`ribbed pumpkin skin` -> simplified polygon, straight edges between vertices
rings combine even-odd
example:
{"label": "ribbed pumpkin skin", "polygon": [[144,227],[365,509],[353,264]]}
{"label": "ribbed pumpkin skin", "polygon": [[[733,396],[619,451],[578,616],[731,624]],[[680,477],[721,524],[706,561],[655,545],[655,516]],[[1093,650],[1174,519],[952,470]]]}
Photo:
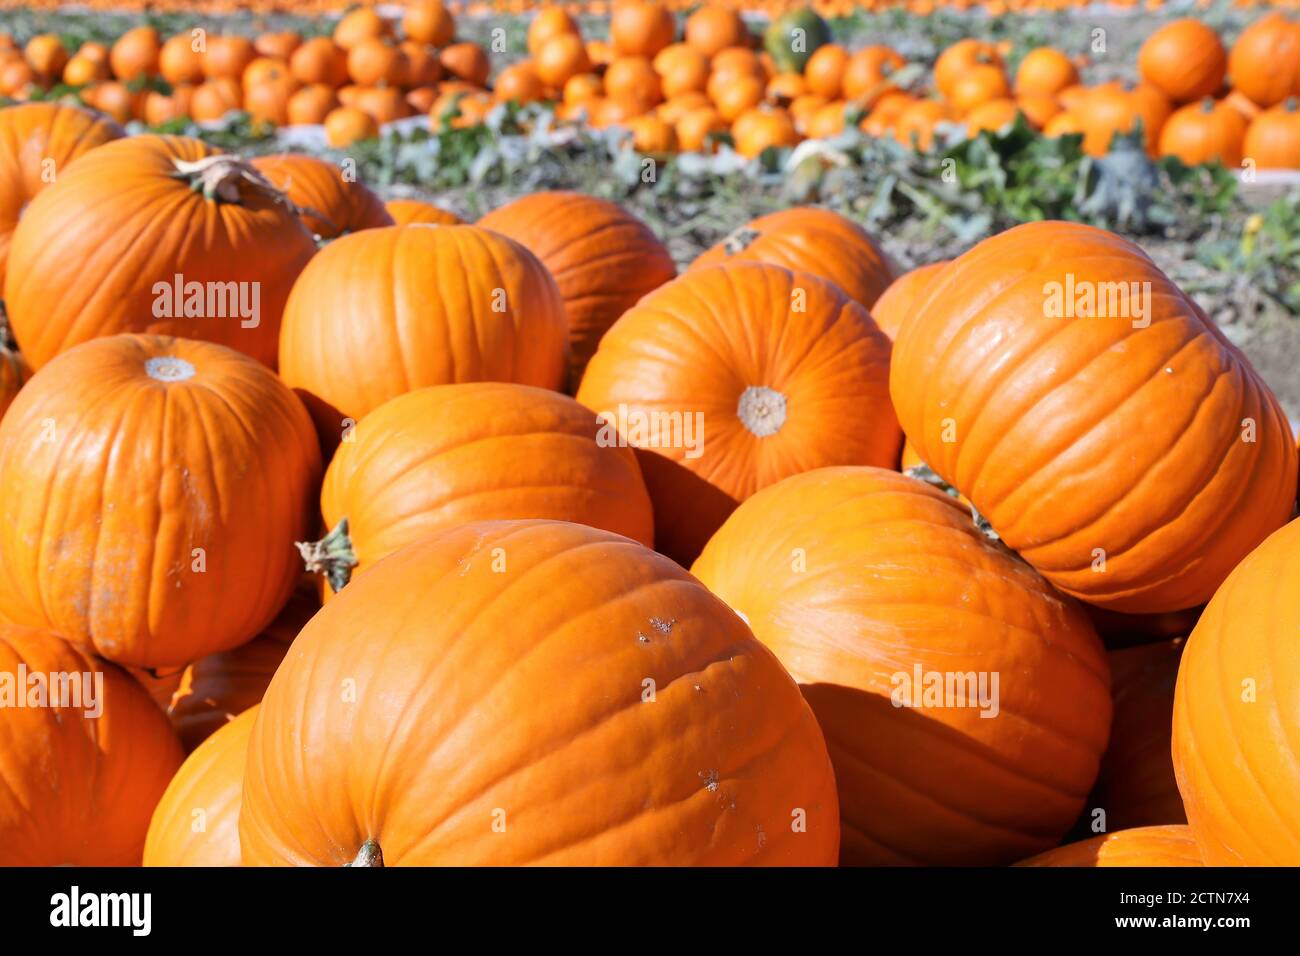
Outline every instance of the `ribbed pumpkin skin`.
{"label": "ribbed pumpkin skin", "polygon": [[51,633],[0,623],[0,672],[16,683],[20,664],[25,664],[28,675],[103,672],[102,713],[89,719],[82,708],[0,707],[0,821],[0,866],[139,866],[150,814],[182,760],[182,751],[161,712],[130,676],[114,666],[91,658]]}
{"label": "ribbed pumpkin skin", "polygon": [[[839,839],[835,786],[820,730],[794,683],[731,611],[674,563],[625,538],[567,522],[523,521],[464,524],[433,534],[381,562],[342,591],[306,626],[268,688],[251,740],[240,827],[243,863],[339,865],[351,861],[367,839],[379,842],[385,865],[832,865]],[[802,815],[807,831],[793,832]]]}
{"label": "ribbed pumpkin skin", "polygon": [[[308,415],[290,391],[265,367],[230,349],[192,340],[122,335],[86,343],[57,358],[25,385],[0,425],[0,605],[14,622],[51,630],[116,662],[143,667],[169,667],[239,645],[267,625],[287,599],[301,570],[292,544],[306,533],[322,466]],[[176,359],[192,365],[192,378],[174,381],[156,379],[147,362]]]}
{"label": "ribbed pumpkin skin", "polygon": [[321,251],[295,285],[286,308],[280,343],[280,376],[305,397],[327,449],[339,443],[345,419],[357,420],[392,397],[429,385],[477,381],[511,381],[559,390],[565,379],[567,330],[563,303],[553,280],[535,256],[513,241],[473,226],[412,225],[368,230],[340,238]]}
{"label": "ribbed pumpkin skin", "polygon": [[477,224],[512,238],[531,250],[555,277],[568,315],[571,352],[571,381],[575,387],[603,335],[616,320],[646,294],[676,277],[676,266],[666,247],[642,221],[612,202],[573,192],[538,192],[520,198],[483,216]]}
{"label": "ribbed pumpkin skin", "polygon": [[154,811],[145,843],[143,862],[144,866],[196,866],[233,867],[241,864],[238,824],[241,795],[249,739],[259,707],[255,705],[220,728],[191,753],[174,777]]}
{"label": "ribbed pumpkin skin", "polygon": [[903,325],[910,320],[915,313],[923,295],[948,260],[921,266],[904,274],[892,282],[879,297],[870,310],[872,317],[883,332],[892,340],[896,338]]}
{"label": "ribbed pumpkin skin", "polygon": [[321,605],[315,594],[300,587],[272,623],[253,639],[230,650],[202,657],[185,668],[165,708],[185,751],[190,753],[216,731],[230,722],[235,716],[260,703],[265,690],[293,640]]}
{"label": "ribbed pumpkin skin", "polygon": [[[835,287],[813,276],[766,264],[744,263],[692,271],[644,298],[609,330],[589,367],[578,392],[578,401],[614,422],[624,405],[629,415],[653,412],[703,414],[703,442],[698,454],[684,447],[638,448],[638,458],[654,505],[656,548],[687,566],[735,506],[757,490],[802,470],[838,464],[896,465],[902,438],[887,393],[889,343],[863,308]],[[743,420],[742,399],[757,387],[785,395],[784,421],[772,435],[759,419]],[[791,311],[797,297],[805,311]]]}
{"label": "ribbed pumpkin skin", "polygon": [[1137,65],[1143,81],[1156,87],[1176,104],[1186,103],[1217,93],[1222,85],[1227,67],[1227,54],[1215,30],[1197,19],[1185,18],[1164,25],[1150,35],[1139,50]]}
{"label": "ribbed pumpkin skin", "polygon": [[1186,644],[1178,676],[1173,717],[1173,763],[1188,820],[1207,865],[1300,865],[1300,761],[1296,753],[1295,730],[1300,709],[1300,600],[1300,520],[1295,520],[1274,534],[1236,568],[1215,595]]}
{"label": "ribbed pumpkin skin", "polygon": [[1106,810],[1106,827],[1111,831],[1138,827],[1186,823],[1186,816],[1173,771],[1171,743],[1174,690],[1184,640],[1176,639],[1109,652],[1108,656],[1112,678],[1113,719],[1110,738],[1094,797],[1096,806]]}
{"label": "ribbed pumpkin skin", "polygon": [[446,225],[463,224],[463,220],[457,215],[434,204],[412,199],[392,199],[383,204],[396,225],[423,223]]}
{"label": "ribbed pumpkin skin", "polygon": [[[903,429],[921,458],[969,499],[1005,541],[1060,589],[1101,606],[1130,613],[1156,613],[1204,603],[1235,564],[1289,516],[1294,499],[1297,463],[1290,428],[1276,399],[1242,355],[1136,246],[1121,238],[1087,225],[1047,222],[1019,226],[981,243],[944,269],[921,309],[894,344],[890,391]],[[1046,315],[1047,283],[1066,284],[1072,274],[1075,288],[1150,282],[1149,327],[1134,329],[1131,317],[1056,318]],[[1254,423],[1254,441],[1246,441],[1248,419]]]}
{"label": "ribbed pumpkin skin", "polygon": [[847,218],[826,209],[807,207],[788,209],[757,218],[699,256],[691,265],[691,270],[731,262],[762,262],[811,273],[837,285],[869,311],[894,278],[893,268],[884,252],[869,233]]}
{"label": "ribbed pumpkin skin", "polygon": [[309,231],[323,239],[332,239],[345,233],[395,224],[380,197],[358,180],[345,180],[338,166],[318,158],[301,154],[282,154],[253,158],[250,163],[288,194],[289,199],[304,210],[299,219]]}
{"label": "ribbed pumpkin skin", "polygon": [[[29,204],[13,236],[3,295],[15,336],[31,366],[38,369],[56,354],[89,339],[124,332],[182,336],[221,343],[274,367],[280,319],[291,285],[316,250],[311,236],[283,204],[242,187],[240,203],[210,201],[175,174],[174,161],[195,161],[218,152],[198,140],[141,134],[97,147],[92,159],[72,165]],[[156,283],[173,284],[178,273],[186,283],[257,283],[260,299],[256,326],[244,327],[241,317],[155,317]]]}
{"label": "ribbed pumpkin skin", "polygon": [[1184,825],[1168,825],[1119,830],[1051,850],[1016,865],[1027,867],[1198,867],[1204,865],[1188,827]]}
{"label": "ribbed pumpkin skin", "polygon": [[[708,544],[691,572],[742,616],[800,684],[825,734],[839,789],[843,864],[987,865],[1011,862],[1056,844],[1074,822],[1095,779],[1110,721],[1107,665],[1100,644],[1079,607],[1058,594],[1030,568],[984,538],[973,526],[968,509],[929,485],[881,468],[828,468],[797,475],[758,493],[739,507]],[[927,672],[998,672],[999,713],[984,719],[976,707],[904,708],[890,700],[896,674],[912,677],[918,664]]]}
{"label": "ribbed pumpkin skin", "polygon": [[322,490],[321,508],[327,528],[346,518],[360,573],[382,558],[443,526],[474,521],[529,518],[571,521],[604,529],[653,546],[653,510],[633,451],[628,447],[598,445],[600,424],[593,413],[574,400],[551,391],[506,383],[470,383],[421,389],[388,401],[362,420],[332,458]]}
{"label": "ribbed pumpkin skin", "polygon": [[74,106],[51,102],[31,102],[0,109],[0,284],[3,280],[12,233],[27,204],[50,183],[49,176],[60,177],[70,162],[91,149],[124,135],[122,128],[107,116]]}

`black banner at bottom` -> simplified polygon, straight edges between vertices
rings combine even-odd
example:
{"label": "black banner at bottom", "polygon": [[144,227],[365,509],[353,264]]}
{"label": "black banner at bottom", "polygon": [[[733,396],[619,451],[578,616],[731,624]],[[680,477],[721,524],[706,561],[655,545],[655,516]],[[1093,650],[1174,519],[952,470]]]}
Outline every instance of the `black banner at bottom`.
{"label": "black banner at bottom", "polygon": [[218,942],[289,938],[341,943],[354,932],[363,937],[379,924],[390,942],[438,926],[449,944],[467,932],[497,943],[516,935],[535,944],[548,936],[576,942],[612,925],[659,935],[667,930],[746,936],[791,927],[805,933],[813,920],[819,935],[844,931],[874,941],[894,927],[902,937],[918,931],[925,939],[983,940],[994,926],[1000,939],[1042,939],[1039,930],[1049,929],[1059,939],[1199,934],[1226,942],[1258,928],[1276,933],[1294,924],[1295,870],[1165,869],[1066,869],[614,870],[576,869],[522,870],[461,869],[303,870],[172,870],[56,868],[0,871],[0,912],[9,935],[67,937],[75,933],[110,938]]}

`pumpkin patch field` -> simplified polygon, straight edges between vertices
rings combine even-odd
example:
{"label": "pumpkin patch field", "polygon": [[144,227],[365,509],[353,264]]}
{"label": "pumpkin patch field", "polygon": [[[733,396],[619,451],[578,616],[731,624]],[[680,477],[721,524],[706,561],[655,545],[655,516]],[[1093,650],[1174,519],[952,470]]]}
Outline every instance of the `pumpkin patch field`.
{"label": "pumpkin patch field", "polygon": [[988,867],[1023,881],[1048,868],[1300,867],[1300,17],[1265,4],[871,3],[409,3],[387,6],[275,2],[5,6],[0,33],[0,867]]}

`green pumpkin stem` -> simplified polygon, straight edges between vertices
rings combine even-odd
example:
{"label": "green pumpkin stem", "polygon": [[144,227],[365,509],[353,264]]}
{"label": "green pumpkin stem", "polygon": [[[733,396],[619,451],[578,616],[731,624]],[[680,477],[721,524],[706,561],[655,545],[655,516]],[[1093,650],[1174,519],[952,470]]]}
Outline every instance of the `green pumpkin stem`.
{"label": "green pumpkin stem", "polygon": [[344,516],[326,536],[318,541],[294,542],[304,561],[306,572],[324,575],[334,593],[338,592],[350,581],[352,570],[358,563],[349,534],[348,519]]}
{"label": "green pumpkin stem", "polygon": [[373,839],[367,839],[362,845],[353,861],[343,865],[347,867],[384,867],[383,853],[379,843]]}

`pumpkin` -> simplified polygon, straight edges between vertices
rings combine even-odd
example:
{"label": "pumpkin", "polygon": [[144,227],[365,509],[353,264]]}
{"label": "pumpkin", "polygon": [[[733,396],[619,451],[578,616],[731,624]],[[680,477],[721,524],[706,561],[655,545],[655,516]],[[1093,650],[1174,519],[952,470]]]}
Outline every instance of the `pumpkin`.
{"label": "pumpkin", "polygon": [[269,370],[237,352],[211,343],[158,336],[119,335],[86,343],[56,358],[23,388],[0,424],[0,604],[13,622],[48,629],[111,660],[140,667],[174,666],[243,643],[267,624],[289,596],[298,574],[291,543],[305,533],[321,465],[309,418],[295,397]]}
{"label": "pumpkin", "polygon": [[382,39],[392,35],[392,26],[378,11],[369,7],[360,7],[350,11],[340,18],[332,34],[333,41],[341,48],[349,51],[354,47],[370,39]]}
{"label": "pumpkin", "polygon": [[195,49],[194,37],[188,31],[171,37],[162,44],[159,53],[159,70],[164,80],[173,86],[183,83],[190,84],[199,84],[205,79],[203,68],[203,52]]}
{"label": "pumpkin", "polygon": [[1300,648],[1294,638],[1300,625],[1300,606],[1294,598],[1300,586],[1300,522],[1298,518],[1273,534],[1234,569],[1216,593],[1186,643],[1178,676],[1173,715],[1173,762],[1188,821],[1207,865],[1295,865],[1300,862],[1300,771],[1294,736],[1297,688],[1300,684]]}
{"label": "pumpkin", "polygon": [[938,262],[918,267],[898,277],[880,295],[870,310],[873,318],[880,329],[892,340],[913,316],[924,294],[948,260],[942,260]]}
{"label": "pumpkin", "polygon": [[1032,95],[1054,96],[1078,82],[1078,73],[1075,65],[1066,54],[1052,47],[1039,47],[1029,51],[1020,62],[1015,76],[1014,89],[1017,97]]}
{"label": "pumpkin", "polygon": [[287,303],[281,337],[280,374],[307,402],[325,449],[332,450],[350,424],[392,397],[428,385],[475,381],[514,381],[552,389],[563,385],[567,355],[567,330],[563,301],[546,267],[523,246],[506,237],[476,226],[413,225],[363,230],[333,241],[312,260],[294,287]]}
{"label": "pumpkin", "polygon": [[1108,652],[1114,709],[1110,741],[1103,758],[1098,782],[1091,803],[1105,812],[1105,826],[1112,830],[1187,822],[1174,774],[1171,753],[1172,718],[1175,683],[1184,642],[1181,638]]}
{"label": "pumpkin", "polygon": [[255,704],[218,730],[186,758],[155,808],[147,833],[143,859],[144,866],[182,866],[231,867],[240,865],[238,822],[243,779],[249,739],[259,707]]}
{"label": "pumpkin", "polygon": [[653,540],[652,507],[633,451],[619,442],[614,423],[605,423],[571,398],[536,388],[506,383],[469,383],[420,389],[394,398],[367,415],[338,449],[328,469],[321,496],[321,512],[332,533],[319,542],[301,547],[310,570],[324,574],[333,592],[390,553],[442,527],[481,520],[540,518],[578,522],[621,534],[651,547]]}
{"label": "pumpkin", "polygon": [[244,36],[234,35],[208,36],[203,58],[204,75],[210,79],[221,78],[228,78],[238,81],[249,64],[256,58],[257,54],[250,39]]}
{"label": "pumpkin", "polygon": [[1063,591],[1114,611],[1152,613],[1190,608],[1208,599],[1233,566],[1289,516],[1295,497],[1297,462],[1292,432],[1276,399],[1237,349],[1135,244],[1094,227],[1057,221],[1021,225],[983,242],[943,268],[916,315],[899,333],[892,352],[891,393],[903,429],[921,457],[948,483],[968,498],[1005,542]]}
{"label": "pumpkin", "polygon": [[176,674],[173,687],[163,705],[186,753],[190,752],[245,710],[259,703],[270,680],[297,634],[321,605],[316,593],[300,584],[289,601],[272,622],[254,638],[230,650],[201,657]]}
{"label": "pumpkin", "polygon": [[1021,111],[1015,99],[1001,98],[983,102],[971,109],[966,115],[966,130],[969,137],[977,136],[982,132],[998,133],[1014,124]]}
{"label": "pumpkin", "polygon": [[1249,125],[1243,141],[1242,151],[1245,157],[1253,160],[1259,169],[1300,169],[1300,110],[1297,99],[1293,96],[1276,106],[1261,112]]}
{"label": "pumpkin", "polygon": [[747,45],[749,38],[749,33],[739,12],[717,3],[709,3],[699,7],[686,18],[684,28],[685,42],[710,58],[723,49]]}
{"label": "pumpkin", "polygon": [[571,33],[563,33],[547,41],[536,56],[535,65],[536,74],[547,87],[554,89],[562,89],[567,81],[577,75],[589,73],[592,66],[581,36]]}
{"label": "pumpkin", "polygon": [[509,65],[497,75],[494,86],[494,94],[497,100],[505,102],[511,101],[521,104],[531,103],[543,99],[546,87],[531,62],[524,62]]}
{"label": "pumpkin", "polygon": [[1265,108],[1281,103],[1290,96],[1300,94],[1300,27],[1274,11],[1256,20],[1241,33],[1232,47],[1227,68],[1232,85],[1254,103]]}
{"label": "pumpkin", "polygon": [[575,20],[566,10],[558,6],[543,6],[533,17],[528,26],[526,40],[529,55],[536,58],[549,41],[563,35],[571,35],[580,36],[580,30]]}
{"label": "pumpkin", "polygon": [[305,154],[281,154],[254,158],[250,163],[287,195],[290,201],[299,207],[302,224],[320,238],[332,239],[349,232],[394,224],[382,200],[355,177],[349,178],[334,164]]}
{"label": "pumpkin", "polygon": [[1002,69],[1002,58],[994,44],[972,38],[964,38],[947,47],[936,59],[934,67],[934,86],[947,99],[952,89],[958,81],[976,67],[987,65]]}
{"label": "pumpkin", "polygon": [[667,249],[640,219],[608,200],[572,192],[556,191],[531,193],[493,211],[481,218],[478,225],[509,237],[529,249],[553,275],[562,297],[569,324],[570,380],[574,388],[605,331],[641,297],[675,277],[677,269]]}
{"label": "pumpkin", "polygon": [[811,56],[822,46],[830,42],[832,37],[829,25],[809,7],[792,10],[772,18],[764,33],[763,40],[764,49],[771,58],[779,71],[789,71],[802,73]]}
{"label": "pumpkin", "polygon": [[813,207],[796,207],[760,217],[741,227],[698,257],[691,265],[691,269],[736,262],[762,262],[811,273],[835,284],[869,310],[894,278],[893,267],[887,255],[869,233],[852,221],[832,211]]}
{"label": "pumpkin", "polygon": [[[0,622],[0,689],[0,700],[0,766],[5,784],[0,790],[0,866],[134,866],[140,863],[149,817],[182,760],[181,749],[161,712],[129,675],[45,632]],[[53,692],[66,678],[72,696],[55,701]]]}
{"label": "pumpkin", "polygon": [[1205,865],[1186,825],[1166,825],[1119,830],[1051,850],[1017,864],[1023,867],[1197,867]]}
{"label": "pumpkin", "polygon": [[291,53],[288,61],[291,74],[302,84],[323,84],[333,88],[341,86],[348,81],[347,51],[340,48],[329,37],[313,37],[306,40]]}
{"label": "pumpkin", "polygon": [[[3,293],[13,332],[31,366],[39,369],[58,353],[91,338],[129,331],[180,335],[226,344],[273,366],[280,319],[291,284],[316,250],[311,237],[284,203],[282,194],[240,158],[219,153],[197,140],[170,136],[139,135],[106,144],[64,171],[29,203],[12,238]],[[186,301],[170,301],[177,285],[181,285]],[[192,289],[207,290],[202,302],[190,293]],[[230,298],[242,294],[242,311]]]}
{"label": "pumpkin", "polygon": [[609,24],[609,33],[615,52],[622,56],[652,57],[673,42],[675,34],[675,23],[672,13],[658,3],[647,0],[620,0],[614,5]]}
{"label": "pumpkin", "polygon": [[336,149],[343,149],[359,141],[378,138],[378,124],[370,114],[358,108],[347,106],[341,106],[330,111],[326,116],[323,124],[328,145]]}
{"label": "pumpkin", "polygon": [[299,33],[293,31],[261,32],[254,40],[254,49],[261,56],[272,57],[286,62],[293,52],[303,41]]}
{"label": "pumpkin", "polygon": [[906,60],[889,46],[873,45],[856,51],[849,59],[844,69],[842,84],[845,98],[865,106],[873,105],[879,98],[895,88],[890,80],[891,75],[906,66]]}
{"label": "pumpkin", "polygon": [[417,223],[425,223],[443,225],[456,225],[464,223],[456,214],[434,204],[414,199],[392,199],[383,205],[395,224],[402,225]]}
{"label": "pumpkin", "polygon": [[1010,89],[1005,74],[1000,66],[989,64],[978,64],[972,67],[949,87],[946,97],[951,108],[960,116],[964,116],[980,106],[994,100],[1010,98]]}
{"label": "pumpkin", "polygon": [[1235,108],[1223,101],[1216,102],[1208,97],[1201,102],[1183,106],[1172,114],[1162,128],[1159,140],[1159,153],[1164,156],[1175,156],[1188,165],[1218,162],[1228,167],[1239,167],[1242,160],[1243,142],[1247,128],[1247,121]]}
{"label": "pumpkin", "polygon": [[824,97],[829,100],[837,100],[842,96],[844,76],[849,59],[849,53],[841,46],[834,43],[827,43],[817,49],[808,59],[803,75],[808,91]]}
{"label": "pumpkin", "polygon": [[909,104],[902,109],[897,116],[894,128],[894,139],[901,144],[922,151],[928,151],[933,145],[938,124],[950,120],[949,109],[945,104],[937,100],[921,100]]}
{"label": "pumpkin", "polygon": [[340,105],[333,88],[325,84],[317,83],[300,88],[289,97],[286,103],[286,118],[289,125],[323,125],[330,112]]}
{"label": "pumpkin", "polygon": [[577,394],[579,402],[618,425],[620,435],[635,447],[654,507],[655,539],[660,550],[686,566],[741,500],[790,474],[830,464],[895,464],[901,437],[885,391],[890,345],[863,308],[837,287],[813,275],[763,263],[742,263],[697,269],[647,295],[610,329],[589,365]]}
{"label": "pumpkin", "polygon": [[35,102],[0,108],[0,282],[3,281],[12,236],[21,215],[34,197],[62,175],[69,163],[90,150],[124,135],[122,127],[106,117],[75,106],[52,102]]}
{"label": "pumpkin", "polygon": [[646,865],[833,865],[839,838],[834,781],[819,729],[795,685],[731,610],[673,562],[618,535],[566,522],[502,521],[452,526],[403,549],[352,583],[306,626],[271,682],[250,739],[240,822],[242,857],[245,865]]}
{"label": "pumpkin", "polygon": [[414,0],[404,6],[402,21],[403,32],[409,38],[417,42],[438,47],[446,46],[454,37],[455,27],[453,18],[440,0]]}
{"label": "pumpkin", "polygon": [[1222,86],[1227,69],[1227,55],[1216,31],[1201,21],[1193,18],[1184,18],[1167,23],[1152,33],[1141,46],[1136,60],[1142,80],[1158,89],[1175,104],[1186,104],[1217,93]]}
{"label": "pumpkin", "polygon": [[989,865],[1010,862],[1055,845],[1073,823],[1095,778],[1110,723],[1107,665],[1100,643],[1081,609],[976,529],[968,510],[930,485],[881,468],[837,467],[804,472],[763,489],[739,506],[708,543],[691,572],[737,612],[797,679],[824,732],[840,794],[842,864]]}
{"label": "pumpkin", "polygon": [[480,87],[485,85],[491,71],[491,64],[484,49],[473,42],[462,42],[448,45],[440,51],[440,62],[445,72],[458,79]]}
{"label": "pumpkin", "polygon": [[112,46],[109,60],[113,75],[118,79],[125,82],[157,74],[162,41],[156,29],[151,26],[139,26],[124,32]]}

